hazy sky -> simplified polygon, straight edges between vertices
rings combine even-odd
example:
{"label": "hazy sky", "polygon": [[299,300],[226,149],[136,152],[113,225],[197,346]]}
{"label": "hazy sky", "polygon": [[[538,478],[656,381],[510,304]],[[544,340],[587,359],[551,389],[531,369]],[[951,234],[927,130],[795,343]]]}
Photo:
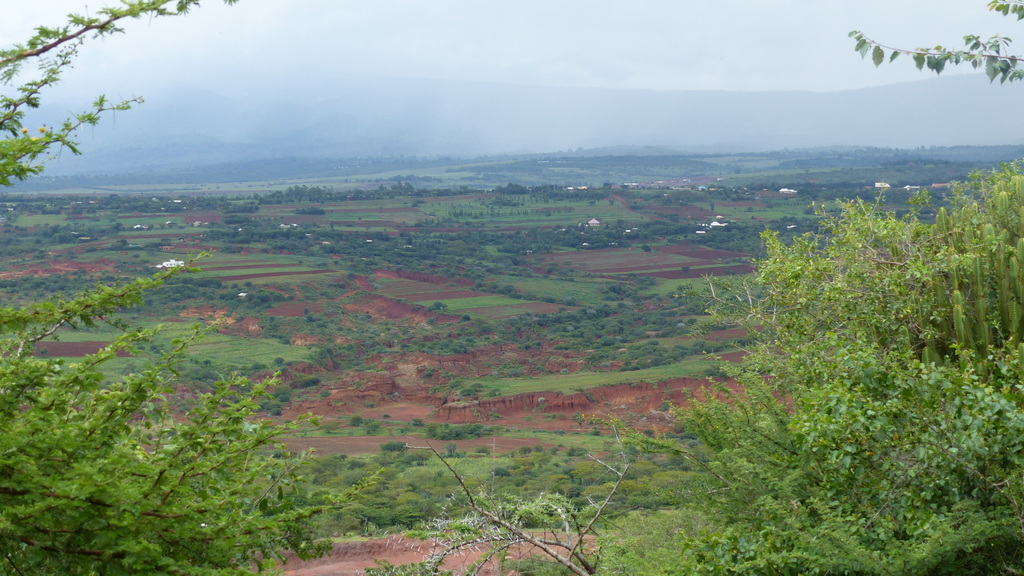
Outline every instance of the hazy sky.
{"label": "hazy sky", "polygon": [[[147,83],[197,81],[243,73],[271,82],[289,69],[308,70],[310,74],[359,74],[562,86],[669,90],[692,89],[833,91],[928,78],[907,59],[878,69],[855,53],[847,32],[857,28],[884,43],[908,48],[938,44],[960,47],[964,33],[1024,37],[1024,24],[989,12],[985,0],[494,0],[244,0],[231,8],[216,0],[209,0],[186,17],[129,22],[127,34],[87,45],[69,85],[123,95],[144,94]],[[7,46],[22,40],[33,26],[58,24],[66,13],[109,4],[112,0],[0,0],[0,44]]]}

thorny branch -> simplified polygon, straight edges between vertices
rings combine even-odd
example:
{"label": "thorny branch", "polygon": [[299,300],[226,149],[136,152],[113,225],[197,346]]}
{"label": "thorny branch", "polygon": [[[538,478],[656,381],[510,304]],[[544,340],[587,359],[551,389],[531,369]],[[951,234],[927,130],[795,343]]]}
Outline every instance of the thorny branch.
{"label": "thorny branch", "polygon": [[[616,479],[604,499],[598,503],[591,503],[592,508],[588,519],[584,520],[569,507],[554,510],[561,525],[559,529],[566,535],[564,540],[556,535],[550,538],[532,533],[518,523],[514,517],[509,517],[497,506],[492,508],[475,496],[463,477],[454,468],[434,447],[429,446],[412,448],[430,450],[452,474],[467,499],[470,508],[486,525],[495,530],[489,533],[483,531],[487,526],[473,526],[482,533],[467,540],[453,540],[432,556],[429,565],[435,570],[446,557],[456,551],[485,544],[493,546],[477,564],[473,573],[478,572],[487,560],[517,543],[529,544],[577,576],[591,576],[597,572],[597,564],[582,551],[586,537],[596,534],[596,524],[602,518],[623,480],[630,464],[624,452],[622,467],[616,467],[592,455],[591,458],[611,472]],[[552,529],[552,535],[558,530]]]}

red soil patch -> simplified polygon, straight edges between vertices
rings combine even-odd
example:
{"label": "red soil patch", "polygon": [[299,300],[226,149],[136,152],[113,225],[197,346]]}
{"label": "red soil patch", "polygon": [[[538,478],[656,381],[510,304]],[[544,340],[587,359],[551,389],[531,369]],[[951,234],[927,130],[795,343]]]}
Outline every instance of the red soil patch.
{"label": "red soil patch", "polygon": [[120,270],[119,264],[112,260],[101,259],[90,262],[66,261],[50,261],[45,264],[25,266],[6,271],[0,273],[0,280],[12,279],[31,276],[36,277],[70,273],[70,272],[83,271],[90,274],[105,271],[113,271]]}
{"label": "red soil patch", "polygon": [[421,307],[417,307],[385,297],[376,295],[365,295],[354,302],[344,305],[345,309],[349,312],[367,314],[377,319],[394,320],[404,320],[410,323],[417,323],[424,322],[431,318],[435,318],[437,322],[451,322],[458,321],[461,317],[451,315],[437,314]]}
{"label": "red soil patch", "polygon": [[223,216],[223,214],[219,212],[188,212],[190,213],[180,215],[186,224],[192,225],[196,222],[215,223],[221,223]]}
{"label": "red soil patch", "polygon": [[317,335],[301,334],[297,334],[290,338],[290,344],[294,346],[310,346],[324,343],[324,337]]}
{"label": "red soil patch", "polygon": [[[434,551],[436,544],[428,540],[417,540],[398,535],[393,535],[384,538],[361,541],[335,543],[331,552],[323,558],[303,562],[289,554],[283,569],[286,576],[364,576],[366,568],[375,566],[375,560],[380,559],[386,560],[396,565],[422,562]],[[466,574],[480,557],[482,552],[480,550],[450,556],[443,565],[443,569],[453,571],[458,575]],[[498,576],[499,572],[495,566],[488,565],[476,573],[480,576]]]}
{"label": "red soil patch", "polygon": [[224,323],[217,329],[218,333],[238,336],[242,337],[249,336],[253,336],[262,333],[263,329],[259,324],[258,319],[254,317],[246,317],[238,320],[228,317],[226,317],[220,320]]}
{"label": "red soil patch", "polygon": [[683,243],[675,245],[667,246],[662,246],[655,248],[660,252],[699,259],[709,260],[729,258],[748,258],[749,254],[738,252],[712,249],[701,246],[688,243]]}
{"label": "red soil patch", "polygon": [[358,275],[353,278],[349,278],[359,287],[357,288],[367,291],[371,291],[373,288],[373,282],[366,276]]}
{"label": "red soil patch", "polygon": [[721,341],[747,337],[750,333],[746,328],[733,328],[731,329],[726,329],[713,331],[709,332],[702,337],[706,340],[721,340]]}
{"label": "red soil patch", "polygon": [[622,419],[637,427],[646,426],[658,427],[671,425],[673,417],[667,412],[657,410],[665,404],[684,405],[692,399],[705,397],[704,389],[711,383],[707,379],[677,378],[661,383],[644,382],[591,388],[584,392],[565,394],[557,392],[535,392],[469,402],[451,403],[441,406],[432,419],[455,423],[491,423],[525,428],[582,431],[589,429],[589,425],[581,425],[566,417],[578,414]]}
{"label": "red soil patch", "polygon": [[188,308],[180,312],[179,316],[185,318],[201,318],[209,320],[218,320],[228,315],[229,309],[225,307],[217,308],[211,305],[202,305]]}
{"label": "red soil patch", "polygon": [[374,274],[381,277],[411,280],[424,283],[443,286],[451,284],[462,287],[467,287],[475,285],[472,280],[464,278],[452,278],[420,272],[412,272],[396,270],[389,270],[377,269]]}
{"label": "red soil patch", "polygon": [[[38,343],[33,353],[34,356],[51,357],[83,357],[95,353],[110,344],[109,342],[99,341],[63,342],[46,341]],[[117,357],[129,357],[131,356],[127,351],[121,350],[117,352]]]}
{"label": "red soil patch", "polygon": [[[457,423],[476,423],[523,429],[587,433],[593,426],[584,420],[577,421],[576,416],[615,417],[635,428],[667,429],[673,425],[673,419],[666,409],[668,405],[684,405],[692,399],[705,397],[711,379],[679,378],[656,383],[640,382],[598,387],[575,393],[533,392],[493,398],[463,399],[445,392],[430,392],[435,387],[421,372],[414,385],[409,385],[407,376],[402,386],[388,373],[372,373],[362,385],[342,389],[334,388],[327,398],[312,398],[287,406],[285,418],[311,412],[331,419],[354,415],[387,421],[386,414],[395,422],[407,422],[417,417],[425,421]],[[381,442],[400,440],[419,446],[407,436],[298,438],[287,440],[293,449],[313,447],[331,453],[364,453],[377,451]],[[512,448],[537,443],[535,439],[514,440],[503,438],[500,442],[510,442]],[[459,365],[439,363],[438,367],[460,374]],[[467,441],[467,446],[489,445],[489,439],[477,442]]]}

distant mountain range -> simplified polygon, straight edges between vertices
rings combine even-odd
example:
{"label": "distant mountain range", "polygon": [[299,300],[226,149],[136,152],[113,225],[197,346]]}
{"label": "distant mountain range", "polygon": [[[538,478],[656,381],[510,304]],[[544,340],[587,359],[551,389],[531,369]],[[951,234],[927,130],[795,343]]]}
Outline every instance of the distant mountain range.
{"label": "distant mountain range", "polygon": [[[683,152],[741,152],[851,145],[908,148],[935,146],[1024,144],[1024,85],[990,85],[983,75],[955,75],[881,87],[826,93],[799,91],[746,92],[583,89],[371,77],[326,78],[295,70],[289,77],[266,81],[252,79],[215,86],[173,85],[145,95],[146,103],[81,135],[83,157],[64,156],[50,165],[49,174],[114,173],[182,169],[201,165],[275,158],[307,158],[393,156],[444,156],[476,157],[489,154],[536,153],[607,147],[655,147]],[[82,105],[66,100],[50,108],[76,110]]]}

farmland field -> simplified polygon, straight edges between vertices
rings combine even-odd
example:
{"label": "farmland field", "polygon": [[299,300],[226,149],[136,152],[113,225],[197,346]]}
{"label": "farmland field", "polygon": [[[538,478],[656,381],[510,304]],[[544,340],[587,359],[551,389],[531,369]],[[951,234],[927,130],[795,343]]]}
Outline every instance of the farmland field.
{"label": "farmland field", "polygon": [[[390,420],[388,426],[408,426],[413,420],[487,421],[491,416],[464,407],[507,398],[517,407],[498,410],[512,435],[538,429],[583,430],[551,412],[539,422],[525,395],[569,397],[582,391],[612,386],[626,395],[667,380],[721,378],[715,354],[738,360],[743,333],[700,334],[705,309],[693,279],[747,274],[765,228],[786,232],[814,225],[803,199],[771,197],[735,189],[677,189],[507,185],[487,189],[419,189],[401,182],[365,189],[312,179],[290,182],[234,182],[188,188],[125,186],[118,193],[26,196],[9,203],[10,218],[0,226],[0,248],[6,256],[0,283],[10,303],[25,302],[102,283],[125,282],[199,257],[198,270],[174,276],[127,318],[139,327],[163,327],[136,355],[117,358],[117,368],[137,370],[176,339],[188,338],[197,324],[207,327],[180,367],[184,386],[203,388],[211,379],[236,372],[259,379],[281,374],[264,411],[285,418],[312,411],[343,431],[353,416]],[[41,343],[37,353],[74,358],[95,350],[119,334],[111,325],[80,332],[60,332],[61,341]],[[652,407],[623,397],[624,417],[640,417]]]}
{"label": "farmland field", "polygon": [[[148,293],[145,302],[89,326],[64,327],[36,344],[32,354],[69,365],[117,340],[127,326],[154,331],[102,367],[109,382],[142,373],[180,342],[196,339],[174,366],[166,407],[183,418],[218,381],[242,376],[267,386],[257,405],[260,418],[303,422],[285,442],[293,449],[316,449],[319,455],[297,471],[308,480],[301,497],[332,504],[313,529],[342,545],[357,535],[378,535],[422,527],[442,513],[459,510],[458,483],[428,447],[445,457],[471,487],[526,501],[538,494],[559,494],[582,506],[605,495],[610,481],[605,462],[628,457],[634,465],[611,506],[617,521],[690,499],[704,452],[693,432],[676,420],[676,409],[698,399],[739,392],[731,367],[756,344],[760,327],[739,328],[729,317],[709,316],[712,285],[720,301],[738,293],[764,249],[764,232],[786,241],[818,227],[819,210],[832,210],[837,196],[873,197],[862,181],[836,189],[812,180],[850,178],[848,171],[773,170],[788,157],[730,155],[678,164],[658,157],[632,157],[627,171],[608,159],[498,160],[461,163],[367,160],[384,166],[371,174],[352,168],[344,176],[246,182],[235,178],[205,183],[78,186],[58,193],[9,195],[0,227],[0,289],[8,307],[64,297],[95,285],[115,286],[168,268],[179,271]],[[666,439],[698,458],[631,451],[616,442],[624,426],[637,436]],[[879,205],[899,211],[908,195],[896,192]],[[357,499],[340,496],[363,481],[370,483]],[[721,167],[722,175],[684,173]],[[601,176],[605,184],[569,181]],[[535,566],[523,565],[521,573],[538,573]],[[777,182],[786,173],[798,181]]]}

